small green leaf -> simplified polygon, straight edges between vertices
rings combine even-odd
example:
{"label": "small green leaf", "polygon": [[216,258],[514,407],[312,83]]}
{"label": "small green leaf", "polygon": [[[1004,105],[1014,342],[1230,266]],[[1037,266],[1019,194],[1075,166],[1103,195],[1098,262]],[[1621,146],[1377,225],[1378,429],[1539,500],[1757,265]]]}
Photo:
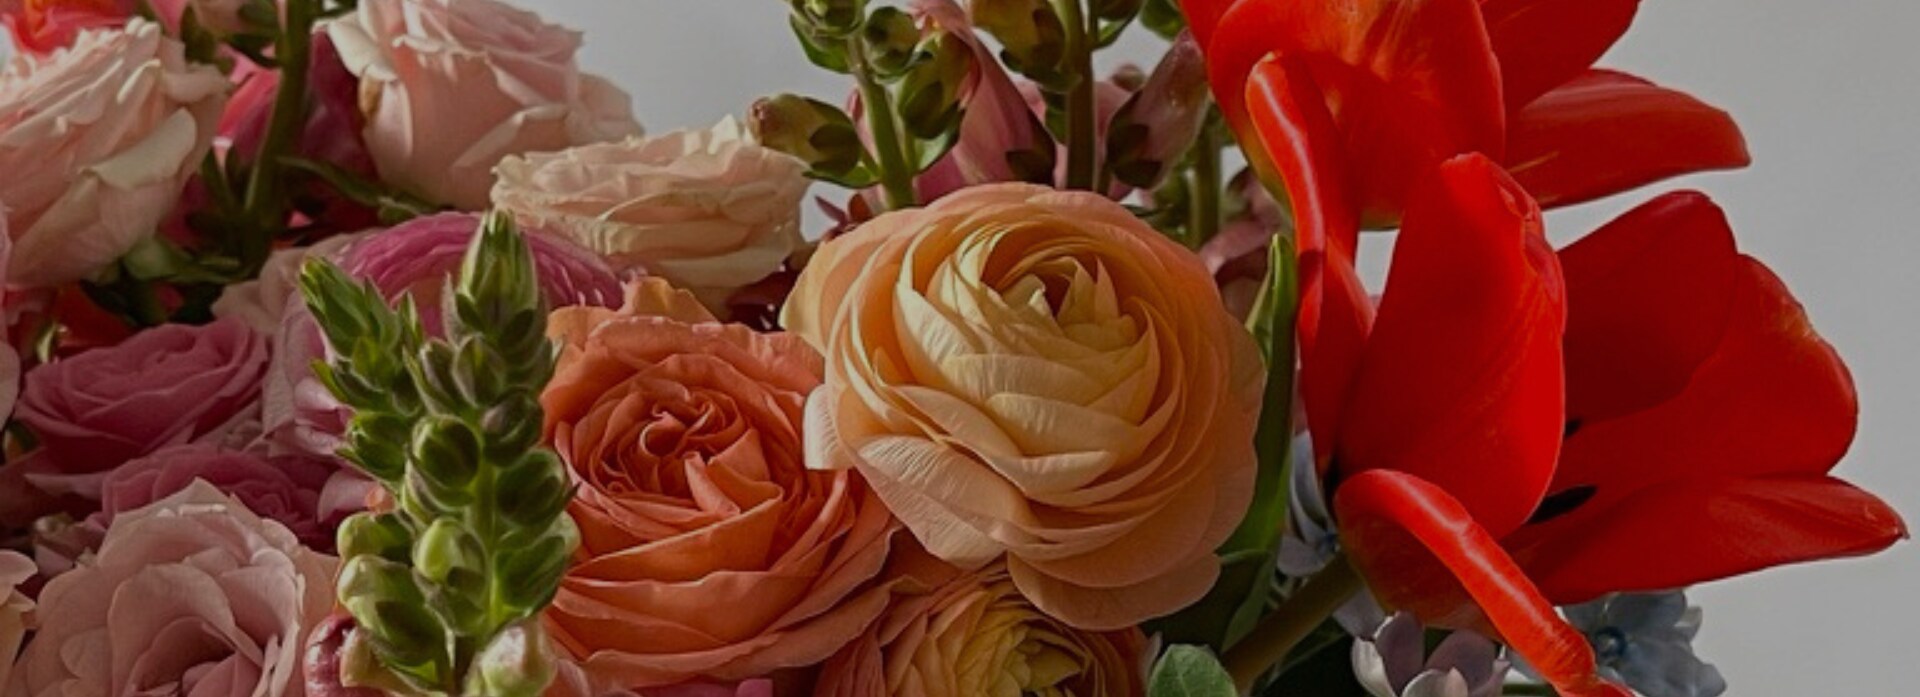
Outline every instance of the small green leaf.
{"label": "small green leaf", "polygon": [[1148,693],[1149,697],[1238,697],[1232,678],[1212,652],[1200,647],[1185,645],[1177,645],[1168,649],[1155,666],[1150,676]]}

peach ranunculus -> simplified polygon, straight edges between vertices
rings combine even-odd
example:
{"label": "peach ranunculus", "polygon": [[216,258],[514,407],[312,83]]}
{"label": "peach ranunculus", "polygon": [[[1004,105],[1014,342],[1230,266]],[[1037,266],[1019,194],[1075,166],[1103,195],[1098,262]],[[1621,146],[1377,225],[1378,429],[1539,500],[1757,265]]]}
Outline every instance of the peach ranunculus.
{"label": "peach ranunculus", "polygon": [[997,563],[957,578],[927,595],[904,598],[889,610],[875,629],[825,662],[813,694],[817,697],[971,697],[977,695],[1063,694],[1084,697],[1134,697],[1145,694],[1147,642],[1136,627],[1104,632],[1084,631],[1064,624],[1035,608],[1014,586],[1004,565]]}
{"label": "peach ranunculus", "polygon": [[363,105],[367,111],[366,143],[383,180],[429,200],[467,210],[486,208],[495,166],[507,155],[543,151],[639,135],[628,95],[604,79],[581,72],[575,57],[581,45],[580,33],[544,22],[536,15],[493,0],[362,0],[354,13],[328,23],[327,30],[348,69],[359,78]]}
{"label": "peach ranunculus", "polygon": [[1250,502],[1255,465],[1252,439],[1264,380],[1260,354],[1247,331],[1225,312],[1209,274],[1193,254],[1161,236],[1120,205],[1100,197],[1019,184],[998,184],[963,190],[926,208],[885,214],[824,245],[801,276],[784,314],[785,325],[823,350],[828,366],[825,387],[809,399],[807,422],[810,466],[857,469],[931,553],[964,568],[979,568],[1005,554],[1012,582],[1041,609],[1081,629],[1115,629],[1178,610],[1203,596],[1219,572],[1213,549],[1229,535]]}
{"label": "peach ranunculus", "polygon": [[25,556],[9,550],[0,550],[0,690],[5,688],[15,658],[26,635],[28,615],[34,605],[33,601],[17,589],[37,572],[33,561]]}
{"label": "peach ranunculus", "polygon": [[730,116],[710,129],[679,131],[660,136],[583,146],[560,152],[531,154],[501,161],[492,202],[529,225],[561,233],[608,258],[619,270],[641,269],[695,293],[710,308],[720,308],[730,293],[768,277],[805,244],[800,234],[801,203],[810,184],[804,163],[793,157],[761,146]]}
{"label": "peach ranunculus", "polygon": [[690,681],[734,681],[816,664],[862,633],[887,605],[891,584],[880,578],[898,524],[855,473],[807,471],[801,443],[805,396],[819,383],[820,358],[800,339],[712,321],[689,294],[668,288],[660,278],[633,283],[624,309],[568,308],[555,311],[549,329],[563,344],[559,367],[542,398],[551,443],[571,469],[580,488],[568,509],[580,530],[581,548],[546,616],[555,640],[572,654],[596,686],[647,689]]}
{"label": "peach ranunculus", "polygon": [[217,68],[188,62],[182,44],[165,36],[158,24],[136,19],[124,28],[83,31],[72,47],[41,57],[17,55],[0,79],[0,208],[4,208],[14,246],[8,282],[14,286],[45,287],[88,278],[154,233],[211,146],[229,85]]}
{"label": "peach ranunculus", "polygon": [[116,519],[96,556],[50,581],[39,596],[37,632],[20,659],[6,693],[8,697],[98,697],[155,694],[297,697],[303,693],[299,657],[307,635],[333,608],[332,581],[338,561],[302,547],[284,526],[257,516],[202,481],[171,497]]}

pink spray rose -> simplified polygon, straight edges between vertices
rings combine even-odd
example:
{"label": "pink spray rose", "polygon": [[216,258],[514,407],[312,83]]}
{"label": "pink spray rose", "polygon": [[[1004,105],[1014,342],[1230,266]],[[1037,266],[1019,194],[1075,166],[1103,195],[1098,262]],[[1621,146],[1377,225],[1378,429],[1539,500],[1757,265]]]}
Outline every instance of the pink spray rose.
{"label": "pink spray rose", "polygon": [[575,56],[581,45],[580,33],[543,22],[537,15],[491,0],[362,0],[354,13],[330,23],[327,28],[347,68],[359,78],[362,103],[367,109],[366,141],[383,180],[430,200],[472,211],[487,207],[493,167],[506,155],[561,150],[567,147],[640,135],[627,95],[604,79],[580,72]]}
{"label": "pink spray rose", "polygon": [[[480,221],[478,215],[451,213],[423,217],[355,239],[330,257],[349,275],[372,281],[391,301],[411,293],[427,330],[438,336],[441,326],[441,294],[448,279],[455,275]],[[317,325],[297,293],[289,294],[276,340],[263,403],[263,421],[275,449],[329,456],[338,448],[349,414],[312,375],[311,362],[325,356],[326,349]],[[622,297],[621,283],[603,260],[557,235],[529,233],[528,239],[544,296],[553,308],[575,305],[615,306]]]}
{"label": "pink spray rose", "polygon": [[309,633],[333,608],[332,583],[338,560],[303,547],[283,525],[259,517],[202,481],[173,496],[116,519],[96,557],[49,582],[39,597],[39,630],[16,666],[6,697],[111,697],[152,694],[301,697],[300,654]]}
{"label": "pink spray rose", "polygon": [[48,493],[77,495],[98,502],[105,477],[121,464],[168,446],[211,437],[242,420],[258,399],[269,355],[265,338],[236,321],[218,321],[205,326],[167,325],[147,330],[118,345],[95,349],[29,370],[16,415],[38,437],[40,447],[9,467],[20,467],[29,481]]}
{"label": "pink spray rose", "polygon": [[210,147],[229,84],[213,67],[188,63],[182,44],[165,36],[158,25],[137,19],[122,29],[84,31],[71,47],[43,57],[16,56],[0,80],[0,207],[5,207],[14,248],[8,283],[31,287],[52,286],[89,277],[151,235],[169,211]]}

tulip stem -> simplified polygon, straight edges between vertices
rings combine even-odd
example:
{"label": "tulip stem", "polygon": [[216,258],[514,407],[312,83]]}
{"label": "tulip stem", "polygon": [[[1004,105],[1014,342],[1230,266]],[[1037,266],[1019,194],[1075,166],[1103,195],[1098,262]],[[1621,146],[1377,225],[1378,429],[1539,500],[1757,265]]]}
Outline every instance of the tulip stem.
{"label": "tulip stem", "polygon": [[287,0],[274,55],[281,72],[267,129],[253,162],[242,204],[243,218],[248,226],[240,235],[239,246],[243,277],[252,278],[264,263],[272,247],[272,242],[286,223],[286,197],[281,190],[281,158],[293,150],[306,123],[306,98],[312,30],[318,15],[318,0]]}
{"label": "tulip stem", "polygon": [[1223,175],[1222,171],[1220,134],[1213,126],[1210,119],[1202,126],[1194,154],[1190,208],[1192,216],[1188,237],[1189,246],[1197,249],[1217,234],[1222,224],[1221,208]]}
{"label": "tulip stem", "polygon": [[1053,0],[1066,33],[1066,60],[1070,61],[1071,85],[1066,95],[1067,150],[1068,158],[1064,188],[1091,190],[1095,182],[1096,168],[1096,133],[1097,123],[1096,84],[1092,59],[1096,28],[1091,25],[1081,7],[1081,0]]}
{"label": "tulip stem", "polygon": [[1297,645],[1362,587],[1362,578],[1342,554],[1333,558],[1325,568],[1262,620],[1249,634],[1225,653],[1222,662],[1232,677],[1239,692],[1245,695],[1260,677],[1274,666],[1283,662]]}
{"label": "tulip stem", "polygon": [[864,116],[868,123],[878,164],[880,184],[884,193],[888,211],[911,207],[917,203],[912,179],[918,172],[909,166],[889,95],[886,89],[871,72],[863,40],[856,35],[847,40],[850,69],[858,84],[864,106]]}

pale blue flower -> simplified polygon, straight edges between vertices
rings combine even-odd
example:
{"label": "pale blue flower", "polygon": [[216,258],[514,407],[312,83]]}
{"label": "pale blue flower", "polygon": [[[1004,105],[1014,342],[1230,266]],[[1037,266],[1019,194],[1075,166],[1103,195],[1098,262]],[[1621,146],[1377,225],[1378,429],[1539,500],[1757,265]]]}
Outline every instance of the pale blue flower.
{"label": "pale blue flower", "polygon": [[1691,643],[1701,626],[1702,610],[1688,605],[1683,591],[1613,594],[1588,603],[1563,608],[1570,623],[1584,633],[1594,649],[1603,677],[1627,685],[1645,697],[1718,697],[1728,688],[1718,669],[1696,657]]}

